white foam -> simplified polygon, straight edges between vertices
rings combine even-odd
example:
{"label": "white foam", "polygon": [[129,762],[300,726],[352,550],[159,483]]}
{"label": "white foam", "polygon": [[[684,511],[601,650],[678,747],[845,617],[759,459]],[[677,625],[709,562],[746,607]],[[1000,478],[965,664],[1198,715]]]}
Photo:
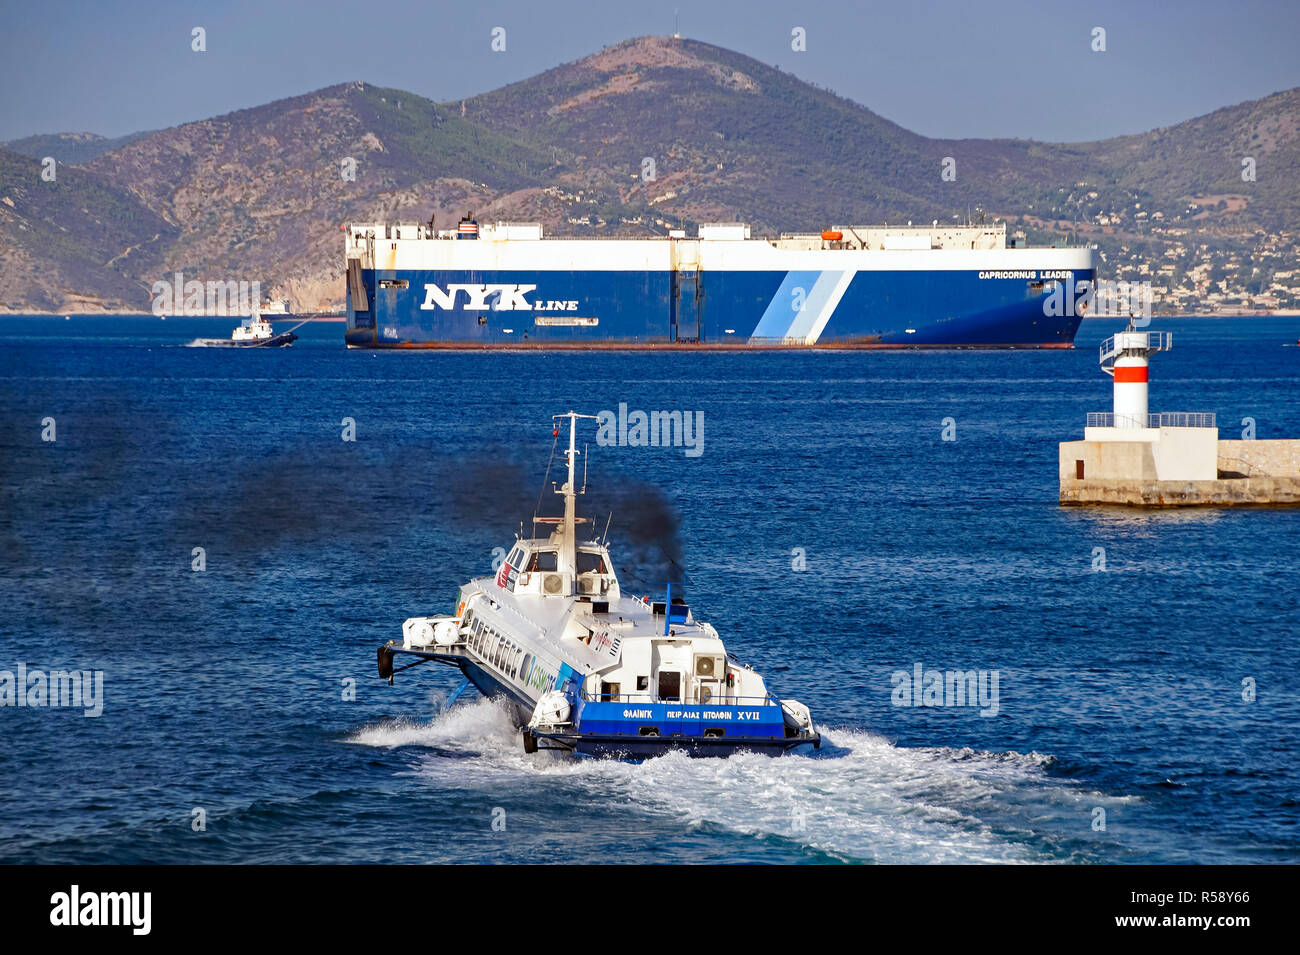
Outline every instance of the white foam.
{"label": "white foam", "polygon": [[724,759],[694,759],[675,752],[640,764],[578,758],[552,753],[524,754],[519,732],[504,709],[483,699],[455,707],[425,725],[402,721],[363,728],[350,741],[369,746],[427,746],[444,752],[422,755],[414,771],[433,786],[459,788],[471,771],[477,785],[536,783],[538,777],[565,777],[575,804],[611,800],[632,811],[679,820],[684,829],[709,826],[761,838],[774,838],[841,858],[891,863],[920,862],[952,863],[1045,861],[1042,831],[1088,837],[1091,808],[1098,805],[1109,807],[1133,800],[1091,792],[1070,781],[1051,778],[1045,771],[1052,758],[1038,753],[993,753],[964,749],[898,747],[879,736],[858,730],[821,728],[824,742],[821,756],[740,754]]}
{"label": "white foam", "polygon": [[444,710],[428,723],[402,719],[369,725],[358,730],[346,741],[363,745],[390,748],[413,745],[433,747],[469,754],[487,752],[496,754],[522,748],[520,732],[503,706],[495,701],[481,697],[472,701]]}

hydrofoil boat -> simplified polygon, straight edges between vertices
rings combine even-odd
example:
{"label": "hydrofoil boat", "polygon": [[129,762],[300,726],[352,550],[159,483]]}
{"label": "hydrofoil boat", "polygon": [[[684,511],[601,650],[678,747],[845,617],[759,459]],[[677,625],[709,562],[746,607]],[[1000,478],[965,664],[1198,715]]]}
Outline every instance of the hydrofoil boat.
{"label": "hydrofoil boat", "polygon": [[396,673],[431,661],[455,667],[483,694],[505,700],[521,726],[525,752],[548,749],[619,758],[643,758],[678,749],[694,756],[724,756],[744,750],[778,754],[806,744],[818,749],[821,741],[806,705],[773,695],[761,675],[728,652],[715,627],[697,617],[668,584],[663,601],[626,594],[612,562],[606,540],[578,532],[591,521],[576,514],[576,499],[587,491],[575,483],[578,422],[596,418],[572,412],[553,418],[553,436],[558,442],[562,420],[568,422],[567,481],[554,492],[563,498],[563,516],[534,516],[534,537],[518,537],[495,575],[474,579],[460,587],[453,613],[413,617],[403,622],[401,642],[391,641],[378,649],[378,674],[391,683]]}

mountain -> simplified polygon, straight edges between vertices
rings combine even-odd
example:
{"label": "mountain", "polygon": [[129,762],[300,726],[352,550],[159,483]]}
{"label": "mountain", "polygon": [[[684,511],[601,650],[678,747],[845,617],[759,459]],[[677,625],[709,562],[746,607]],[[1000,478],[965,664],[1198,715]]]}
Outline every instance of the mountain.
{"label": "mountain", "polygon": [[[167,252],[168,269],[207,279],[261,281],[264,293],[287,294],[302,308],[338,302],[342,267],[340,224],[349,219],[385,218],[426,219],[438,203],[485,203],[487,182],[496,190],[512,191],[532,182],[520,169],[530,161],[540,170],[541,157],[508,137],[474,125],[422,98],[352,83],[164,131],[95,159],[84,170],[106,182],[124,183],[146,209],[175,225],[178,233]],[[343,161],[355,160],[355,179],[344,178]]]}
{"label": "mountain", "polygon": [[49,156],[54,157],[59,163],[77,164],[88,162],[105,153],[113,151],[152,134],[148,132],[138,132],[114,138],[106,138],[95,133],[75,133],[43,134],[0,143],[0,149],[39,160]]}
{"label": "mountain", "polygon": [[[1081,158],[1077,151],[1019,141],[947,141],[927,139],[886,120],[862,106],[737,53],[694,41],[645,37],[467,101],[466,118],[501,131],[525,129],[536,142],[565,144],[585,172],[585,185],[616,191],[621,201],[636,206],[650,204],[692,221],[742,219],[762,231],[818,228],[827,223],[964,217],[968,207],[996,208],[1028,197],[1044,201],[1060,181],[1073,181]],[[957,181],[941,181],[942,161],[947,155],[957,158]],[[646,156],[655,160],[657,179],[643,184],[637,175]]]}
{"label": "mountain", "polygon": [[[1295,89],[1232,107],[1174,126],[1086,145],[1082,148],[1102,168],[1114,172],[1119,186],[1147,191],[1154,201],[1172,207],[1189,196],[1239,194],[1246,200],[1249,210],[1242,222],[1273,228],[1293,228],[1300,220],[1300,191],[1296,187],[1295,176],[1300,167],[1300,89]],[[1248,184],[1242,181],[1242,160],[1247,157],[1256,159],[1256,180]]]}
{"label": "mountain", "polygon": [[0,303],[26,311],[97,311],[105,307],[138,308],[142,304],[140,276],[161,274],[166,252],[180,234],[175,224],[147,208],[133,192],[79,166],[56,167],[55,182],[43,181],[40,161],[0,150]]}
{"label": "mountain", "polygon": [[[1026,140],[937,140],[917,135],[859,105],[740,54],[697,41],[647,37],[621,43],[521,82],[463,101],[436,103],[411,93],[352,82],[203,121],[116,140],[33,136],[12,146],[60,159],[55,183],[41,181],[39,163],[13,150],[0,152],[0,293],[8,309],[148,308],[151,283],[182,270],[188,279],[261,281],[264,294],[291,297],[295,308],[337,307],[343,298],[340,224],[348,220],[436,220],[448,226],[470,208],[482,219],[542,221],[550,233],[645,234],[705,221],[744,220],[758,232],[815,231],[830,224],[964,219],[980,209],[1036,242],[1096,241],[1115,278],[1145,275],[1169,282],[1264,293],[1292,254],[1300,196],[1300,90],[1288,91],[1150,133],[1092,143],[1050,144]],[[1240,179],[1243,156],[1256,159],[1256,182]],[[1265,246],[1278,262],[1244,272]],[[940,176],[948,158],[955,162],[955,182]],[[355,178],[343,175],[346,161],[355,160]]]}

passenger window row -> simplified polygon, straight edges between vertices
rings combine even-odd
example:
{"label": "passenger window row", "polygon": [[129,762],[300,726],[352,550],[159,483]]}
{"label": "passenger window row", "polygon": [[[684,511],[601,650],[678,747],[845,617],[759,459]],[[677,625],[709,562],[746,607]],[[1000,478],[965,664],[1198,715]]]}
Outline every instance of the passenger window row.
{"label": "passenger window row", "polygon": [[470,647],[482,659],[498,670],[513,678],[517,677],[519,670],[518,666],[523,650],[479,619],[474,619],[468,642]]}

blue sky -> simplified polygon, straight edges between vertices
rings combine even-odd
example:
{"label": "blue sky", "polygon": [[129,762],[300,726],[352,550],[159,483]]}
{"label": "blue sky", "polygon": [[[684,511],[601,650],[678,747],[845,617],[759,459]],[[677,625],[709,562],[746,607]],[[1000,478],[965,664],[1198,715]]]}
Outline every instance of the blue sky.
{"label": "blue sky", "polygon": [[[1018,2],[951,0],[874,3],[705,0],[678,4],[682,35],[728,47],[833,90],[916,132],[939,137],[1021,137],[1053,141],[1087,140],[1157,128],[1300,84],[1300,3],[1292,2]],[[89,131],[110,136],[197,120],[353,79],[397,87],[438,100],[456,99],[498,87],[636,35],[672,33],[674,0],[653,3],[460,0],[456,3],[275,0],[95,2],[0,0],[0,53],[5,64],[0,99],[0,141],[40,132]],[[1091,32],[1097,25],[1106,29],[1107,52],[1091,51]],[[207,52],[189,48],[194,25],[207,31]],[[807,52],[791,51],[791,29],[806,29]],[[491,51],[491,30],[506,28],[506,52]]]}

